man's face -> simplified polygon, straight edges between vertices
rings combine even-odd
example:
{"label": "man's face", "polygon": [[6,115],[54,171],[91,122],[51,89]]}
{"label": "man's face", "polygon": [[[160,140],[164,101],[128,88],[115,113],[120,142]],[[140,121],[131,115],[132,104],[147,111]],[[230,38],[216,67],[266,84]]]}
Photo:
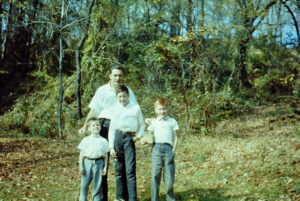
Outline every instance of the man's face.
{"label": "man's face", "polygon": [[155,107],[155,111],[158,116],[163,118],[163,117],[167,116],[167,107],[162,105],[158,105]]}
{"label": "man's face", "polygon": [[125,92],[119,92],[117,95],[117,99],[121,104],[122,105],[124,106],[128,104],[129,100],[129,95]]}
{"label": "man's face", "polygon": [[119,69],[113,69],[111,72],[110,77],[109,75],[111,82],[111,84],[114,86],[120,86],[118,85],[122,84],[123,80],[123,71]]}

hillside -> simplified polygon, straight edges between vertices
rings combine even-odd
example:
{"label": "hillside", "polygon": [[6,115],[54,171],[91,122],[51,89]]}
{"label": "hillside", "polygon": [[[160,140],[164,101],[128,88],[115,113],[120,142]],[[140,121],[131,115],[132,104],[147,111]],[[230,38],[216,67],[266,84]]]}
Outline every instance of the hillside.
{"label": "hillside", "polygon": [[[178,200],[195,201],[217,201],[226,200],[230,201],[251,200],[276,200],[281,201],[300,200],[300,135],[299,116],[296,110],[288,104],[278,103],[273,105],[252,107],[252,113],[244,114],[232,119],[219,122],[214,129],[208,135],[181,133],[176,159],[177,168],[175,189]],[[60,201],[76,200],[79,192],[78,155],[76,147],[80,139],[78,136],[69,134],[67,139],[63,140],[39,138],[0,138],[0,200],[47,200]],[[138,192],[140,200],[149,200],[150,192],[150,146],[137,144],[137,164]],[[114,198],[114,168],[110,166],[109,184],[110,188],[110,201]],[[164,194],[162,189],[162,198]]]}

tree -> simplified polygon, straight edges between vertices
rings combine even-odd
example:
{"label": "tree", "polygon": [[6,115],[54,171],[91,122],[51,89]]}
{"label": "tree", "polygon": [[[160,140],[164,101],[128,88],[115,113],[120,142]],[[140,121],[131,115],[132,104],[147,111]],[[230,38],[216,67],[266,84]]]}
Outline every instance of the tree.
{"label": "tree", "polygon": [[249,43],[251,41],[252,35],[254,32],[263,21],[268,13],[270,8],[277,3],[277,0],[269,0],[264,6],[260,0],[256,2],[252,1],[244,0],[239,0],[236,2],[237,6],[237,16],[240,17],[242,28],[239,32],[238,38],[238,49],[239,55],[236,60],[236,66],[234,75],[235,83],[240,87],[244,87],[249,88],[252,86],[248,79],[248,73],[246,68]]}
{"label": "tree", "polygon": [[90,23],[90,18],[95,1],[93,0],[91,0],[88,6],[88,11],[87,13],[84,21],[85,21],[83,28],[83,33],[80,40],[79,41],[76,46],[75,54],[76,64],[76,77],[77,77],[76,81],[75,94],[77,106],[77,115],[79,119],[82,118],[81,99],[81,56],[81,51],[85,41],[86,41],[88,35],[88,31]]}

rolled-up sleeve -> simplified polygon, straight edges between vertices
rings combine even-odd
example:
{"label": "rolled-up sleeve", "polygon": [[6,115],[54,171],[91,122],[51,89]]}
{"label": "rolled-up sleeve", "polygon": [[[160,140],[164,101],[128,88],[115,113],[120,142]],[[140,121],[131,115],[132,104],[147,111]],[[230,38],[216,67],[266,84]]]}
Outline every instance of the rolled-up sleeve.
{"label": "rolled-up sleeve", "polygon": [[103,95],[100,89],[101,88],[98,88],[91,101],[89,105],[87,106],[91,109],[93,109],[99,114],[103,108],[102,106],[103,104]]}

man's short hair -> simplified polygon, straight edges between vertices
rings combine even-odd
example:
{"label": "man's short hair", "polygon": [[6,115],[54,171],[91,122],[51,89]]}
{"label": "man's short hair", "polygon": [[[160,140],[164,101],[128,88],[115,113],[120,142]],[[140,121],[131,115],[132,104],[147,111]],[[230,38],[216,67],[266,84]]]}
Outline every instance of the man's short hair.
{"label": "man's short hair", "polygon": [[129,91],[127,87],[124,85],[122,84],[117,88],[116,93],[117,94],[123,92],[127,93],[129,96]]}
{"label": "man's short hair", "polygon": [[125,70],[122,64],[118,63],[114,63],[116,64],[111,65],[110,70],[111,73],[113,71],[111,70],[117,69],[123,71],[123,74]]}
{"label": "man's short hair", "polygon": [[167,106],[168,104],[168,103],[167,99],[163,98],[157,98],[154,104],[155,107],[159,105],[163,106]]}

